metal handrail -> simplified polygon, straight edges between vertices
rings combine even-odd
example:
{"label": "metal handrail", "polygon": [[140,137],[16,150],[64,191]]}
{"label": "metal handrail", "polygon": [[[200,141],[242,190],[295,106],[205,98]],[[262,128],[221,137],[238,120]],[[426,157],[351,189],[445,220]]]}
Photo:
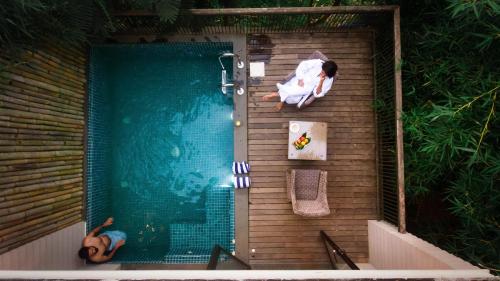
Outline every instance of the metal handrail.
{"label": "metal handrail", "polygon": [[207,270],[216,270],[221,252],[225,254],[232,259],[242,266],[243,268],[247,270],[251,270],[251,266],[235,256],[234,256],[228,251],[223,248],[219,245],[215,245],[212,251],[209,262],[207,266]]}
{"label": "metal handrail", "polygon": [[[329,257],[331,265],[333,269],[338,269],[336,265],[336,260],[334,255],[336,254],[339,255],[352,270],[359,270],[359,268],[348,256],[345,251],[338,246],[322,229],[320,233],[322,239],[325,245],[325,248]],[[332,251],[327,247],[329,246],[334,250]]]}

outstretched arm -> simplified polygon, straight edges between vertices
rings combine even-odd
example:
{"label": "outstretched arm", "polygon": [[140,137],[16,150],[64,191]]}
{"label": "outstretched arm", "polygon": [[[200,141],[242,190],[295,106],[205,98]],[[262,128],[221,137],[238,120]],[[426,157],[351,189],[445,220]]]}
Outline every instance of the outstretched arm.
{"label": "outstretched arm", "polygon": [[92,236],[96,236],[99,231],[104,227],[106,227],[112,225],[113,221],[113,219],[114,218],[110,217],[101,225],[93,229],[87,236],[87,237]]}

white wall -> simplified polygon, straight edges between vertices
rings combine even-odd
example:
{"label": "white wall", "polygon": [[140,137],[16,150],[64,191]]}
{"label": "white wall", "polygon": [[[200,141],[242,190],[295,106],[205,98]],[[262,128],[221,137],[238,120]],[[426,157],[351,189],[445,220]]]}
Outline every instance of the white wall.
{"label": "white wall", "polygon": [[84,265],[83,261],[78,257],[77,253],[81,246],[81,242],[85,234],[85,222],[80,222],[31,242],[1,255],[0,256],[0,269],[19,270],[47,270],[62,269],[66,270],[79,269]]}
{"label": "white wall", "polygon": [[250,272],[246,270],[153,270],[83,271],[8,271],[0,272],[0,279],[34,279],[38,280],[43,279],[61,279],[65,280],[74,279],[92,280],[96,279],[103,280],[142,280],[146,279],[151,280],[223,280],[239,280],[244,281],[249,279],[254,280],[329,280],[390,279],[392,280],[424,278],[440,280],[482,280],[499,281],[490,275],[487,270],[254,270]]}
{"label": "white wall", "polygon": [[439,269],[443,270],[450,269],[466,269],[477,270],[478,268],[463,260],[409,233],[403,234],[398,232],[396,227],[383,221],[368,220],[369,262],[377,269]]}

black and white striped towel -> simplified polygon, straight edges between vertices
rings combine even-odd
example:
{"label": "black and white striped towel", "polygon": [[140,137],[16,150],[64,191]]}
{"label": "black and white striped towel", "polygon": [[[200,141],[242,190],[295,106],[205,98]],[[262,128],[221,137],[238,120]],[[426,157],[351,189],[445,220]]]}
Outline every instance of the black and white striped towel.
{"label": "black and white striped towel", "polygon": [[241,162],[235,162],[237,161],[233,162],[232,168],[233,174],[245,174],[250,172],[250,165],[246,162],[245,161]]}
{"label": "black and white striped towel", "polygon": [[233,183],[235,188],[249,188],[251,183],[251,181],[249,177],[247,176],[243,176],[245,177],[234,177],[233,179]]}

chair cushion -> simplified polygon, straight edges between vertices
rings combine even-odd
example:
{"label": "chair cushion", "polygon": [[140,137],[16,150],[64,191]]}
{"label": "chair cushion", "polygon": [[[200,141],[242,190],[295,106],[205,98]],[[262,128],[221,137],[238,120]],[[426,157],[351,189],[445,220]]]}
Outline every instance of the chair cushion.
{"label": "chair cushion", "polygon": [[318,193],[318,189],[320,174],[320,170],[295,170],[295,196],[297,200],[316,200]]}

